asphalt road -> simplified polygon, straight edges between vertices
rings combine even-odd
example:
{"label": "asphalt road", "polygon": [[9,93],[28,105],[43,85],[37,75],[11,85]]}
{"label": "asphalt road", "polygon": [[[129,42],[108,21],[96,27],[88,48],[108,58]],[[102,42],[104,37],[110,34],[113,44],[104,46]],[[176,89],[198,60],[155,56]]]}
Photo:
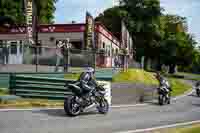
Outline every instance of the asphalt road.
{"label": "asphalt road", "polygon": [[161,107],[154,103],[149,102],[147,106],[143,106],[123,108],[112,108],[107,115],[101,115],[93,111],[85,113],[80,116],[73,118],[66,116],[63,110],[54,110],[32,111],[18,111],[0,112],[0,133],[103,133],[117,132],[138,129],[148,128],[160,126],[185,122],[197,120],[200,120],[200,98],[193,95],[191,95],[175,101],[170,105],[163,106]]}

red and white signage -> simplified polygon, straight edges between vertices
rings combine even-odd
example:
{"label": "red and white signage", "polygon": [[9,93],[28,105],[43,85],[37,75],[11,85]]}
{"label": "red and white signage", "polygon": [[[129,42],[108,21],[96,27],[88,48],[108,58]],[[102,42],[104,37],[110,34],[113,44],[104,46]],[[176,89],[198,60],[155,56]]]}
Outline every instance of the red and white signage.
{"label": "red and white signage", "polygon": [[27,0],[26,11],[26,17],[27,31],[28,40],[31,42],[33,42],[33,26],[32,28],[33,20],[33,16],[32,18],[33,14],[33,4],[32,0]]}

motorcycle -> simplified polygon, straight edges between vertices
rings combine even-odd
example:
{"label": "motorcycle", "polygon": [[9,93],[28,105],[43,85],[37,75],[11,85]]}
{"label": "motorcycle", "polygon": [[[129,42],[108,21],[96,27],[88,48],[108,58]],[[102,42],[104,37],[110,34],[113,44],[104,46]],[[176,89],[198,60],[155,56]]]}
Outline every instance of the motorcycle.
{"label": "motorcycle", "polygon": [[102,86],[104,85],[97,85],[87,96],[83,95],[84,92],[80,86],[80,82],[76,82],[78,83],[72,84],[66,85],[66,86],[72,93],[72,95],[71,95],[66,98],[65,97],[64,105],[64,109],[67,115],[72,116],[77,116],[86,109],[94,104],[99,113],[104,114],[106,114],[109,110],[109,104],[105,97],[106,92],[104,87]]}
{"label": "motorcycle", "polygon": [[196,86],[194,87],[196,91],[196,94],[199,98],[200,96],[200,86]]}
{"label": "motorcycle", "polygon": [[171,97],[171,93],[169,89],[168,90],[167,86],[163,85],[162,86],[161,85],[159,89],[158,87],[158,93],[159,97],[158,95],[158,101],[159,105],[170,104]]}

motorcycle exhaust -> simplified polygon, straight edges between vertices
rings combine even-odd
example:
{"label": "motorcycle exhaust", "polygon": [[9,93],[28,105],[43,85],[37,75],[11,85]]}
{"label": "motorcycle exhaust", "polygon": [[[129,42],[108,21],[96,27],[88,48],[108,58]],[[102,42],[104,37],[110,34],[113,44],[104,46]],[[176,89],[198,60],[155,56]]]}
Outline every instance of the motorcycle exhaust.
{"label": "motorcycle exhaust", "polygon": [[94,102],[93,104],[89,106],[84,109],[84,112],[87,111],[85,112],[90,111],[88,110],[94,107],[97,106]]}

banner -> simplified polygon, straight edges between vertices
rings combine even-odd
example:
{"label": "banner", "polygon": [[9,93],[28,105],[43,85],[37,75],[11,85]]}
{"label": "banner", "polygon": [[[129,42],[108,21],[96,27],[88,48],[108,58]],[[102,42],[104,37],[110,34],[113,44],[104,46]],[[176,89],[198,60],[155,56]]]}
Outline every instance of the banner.
{"label": "banner", "polygon": [[91,49],[95,48],[95,34],[94,36],[95,32],[95,22],[93,18],[90,14],[91,13],[86,12],[86,22],[85,37],[85,49],[88,49],[93,48]]}
{"label": "banner", "polygon": [[25,1],[26,9],[26,17],[27,31],[27,36],[29,43],[33,43],[32,44],[34,43],[33,38],[33,26],[32,28],[33,22],[33,1],[31,0],[27,0]]}

